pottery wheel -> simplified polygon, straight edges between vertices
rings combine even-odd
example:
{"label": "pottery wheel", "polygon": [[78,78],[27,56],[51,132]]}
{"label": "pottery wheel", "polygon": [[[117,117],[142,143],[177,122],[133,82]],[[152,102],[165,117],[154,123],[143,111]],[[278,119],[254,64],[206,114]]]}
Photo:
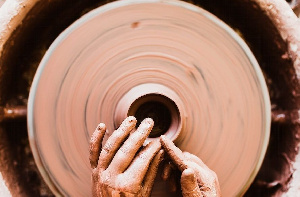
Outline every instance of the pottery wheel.
{"label": "pottery wheel", "polygon": [[[171,138],[182,150],[190,152],[200,157],[218,175],[223,196],[234,196],[243,194],[254,178],[263,160],[269,138],[270,120],[270,105],[268,92],[263,75],[252,53],[242,39],[229,27],[213,15],[194,5],[177,1],[139,0],[113,2],[100,7],[81,18],[62,33],[50,47],[39,66],[30,93],[28,119],[30,141],[36,162],[43,176],[55,194],[67,196],[91,196],[91,171],[88,158],[89,154],[89,140],[95,128],[100,121],[106,123],[109,136],[127,115],[135,115],[139,120],[148,115],[154,119],[156,126],[151,138],[164,134]],[[166,196],[164,184],[155,184],[152,196]]]}

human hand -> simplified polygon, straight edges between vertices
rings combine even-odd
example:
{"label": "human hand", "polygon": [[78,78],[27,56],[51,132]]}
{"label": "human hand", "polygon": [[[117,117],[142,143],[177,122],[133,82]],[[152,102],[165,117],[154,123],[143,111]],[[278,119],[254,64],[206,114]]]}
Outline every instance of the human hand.
{"label": "human hand", "polygon": [[[220,197],[221,195],[218,179],[216,173],[208,168],[198,157],[194,155],[187,152],[183,152],[175,146],[173,142],[164,136],[161,136],[160,139],[162,145],[164,149],[172,161],[182,173],[180,183],[183,197]],[[170,166],[166,166],[163,173],[164,179],[168,179],[170,175],[170,170],[171,170]]]}
{"label": "human hand", "polygon": [[127,197],[146,197],[150,196],[154,181],[158,168],[159,164],[163,157],[163,153],[159,140],[154,140],[144,147],[143,144],[150,132],[154,124],[152,119],[146,117],[135,131],[136,121],[135,117],[130,116],[123,121],[121,125],[108,139],[102,148],[102,142],[106,129],[105,124],[100,123],[93,134],[90,143],[90,162],[92,169],[92,193],[94,197],[124,196]]}

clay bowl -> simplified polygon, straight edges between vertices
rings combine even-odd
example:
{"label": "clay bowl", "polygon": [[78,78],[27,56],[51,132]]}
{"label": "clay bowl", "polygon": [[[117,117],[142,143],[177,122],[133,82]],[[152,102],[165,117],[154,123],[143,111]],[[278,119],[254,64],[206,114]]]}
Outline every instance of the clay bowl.
{"label": "clay bowl", "polygon": [[[299,131],[298,125],[299,95],[298,67],[300,63],[299,56],[299,21],[285,1],[233,1],[229,4],[220,0],[212,2],[203,0],[194,2],[218,17],[237,31],[246,42],[255,56],[264,74],[269,91],[272,107],[272,114],[271,135],[267,152],[260,171],[245,195],[251,196],[256,195],[266,196],[277,195],[292,192],[299,187],[295,180],[299,164],[293,163],[298,155]],[[8,187],[13,195],[52,195],[40,176],[34,163],[28,144],[26,122],[20,109],[24,109],[35,70],[39,64],[45,52],[56,37],[68,26],[86,12],[105,3],[93,0],[86,3],[79,1],[47,1],[47,2],[35,1],[23,1],[18,4],[13,3],[4,5],[6,9],[1,9],[0,46],[1,57],[0,62],[0,104],[3,110],[3,115],[0,132],[1,136],[0,140],[1,148],[0,169]],[[6,112],[14,109],[11,116]],[[29,188],[28,184],[35,184]]]}

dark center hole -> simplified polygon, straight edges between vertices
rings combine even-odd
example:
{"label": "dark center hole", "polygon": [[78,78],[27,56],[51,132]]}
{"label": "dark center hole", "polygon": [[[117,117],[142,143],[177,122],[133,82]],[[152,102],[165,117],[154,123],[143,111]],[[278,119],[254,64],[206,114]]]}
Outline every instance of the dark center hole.
{"label": "dark center hole", "polygon": [[149,101],[144,103],[139,106],[135,113],[135,117],[137,118],[137,126],[140,124],[142,120],[148,117],[153,119],[155,124],[149,136],[149,137],[153,138],[158,137],[163,134],[167,132],[170,127],[171,123],[171,114],[169,109],[162,103],[158,101]]}

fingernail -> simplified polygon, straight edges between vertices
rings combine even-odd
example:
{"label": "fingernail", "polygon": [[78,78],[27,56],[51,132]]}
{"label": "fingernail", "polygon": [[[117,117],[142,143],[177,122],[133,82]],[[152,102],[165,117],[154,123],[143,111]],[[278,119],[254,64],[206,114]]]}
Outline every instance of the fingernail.
{"label": "fingernail", "polygon": [[97,129],[98,131],[103,130],[105,129],[106,125],[104,123],[100,123],[97,127]]}
{"label": "fingernail", "polygon": [[154,124],[154,121],[150,118],[146,118],[142,121],[149,124]]}
{"label": "fingernail", "polygon": [[136,118],[134,116],[130,116],[125,119],[126,120],[129,122],[136,121]]}

